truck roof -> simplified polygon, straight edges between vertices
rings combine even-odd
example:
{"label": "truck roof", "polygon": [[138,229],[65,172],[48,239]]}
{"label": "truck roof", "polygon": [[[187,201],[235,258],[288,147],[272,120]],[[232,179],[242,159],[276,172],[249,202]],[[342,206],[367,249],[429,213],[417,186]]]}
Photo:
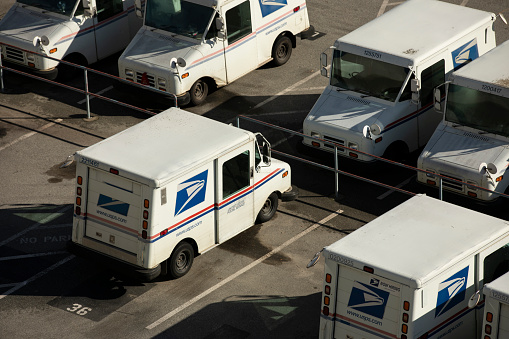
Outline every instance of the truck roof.
{"label": "truck roof", "polygon": [[460,85],[474,89],[483,90],[481,83],[493,84],[498,87],[502,87],[502,91],[497,91],[489,88],[485,90],[486,92],[509,97],[509,67],[507,62],[509,55],[509,41],[505,41],[505,42],[486,53],[482,57],[478,58],[459,69],[452,74],[450,80]]}
{"label": "truck roof", "polygon": [[[213,158],[254,138],[251,132],[176,108],[171,108],[87,148],[76,153],[79,158],[84,158],[98,162],[98,167],[107,171],[112,167],[119,170],[121,175],[157,188],[163,183],[200,164]],[[91,164],[90,160],[85,163]]]}
{"label": "truck roof", "polygon": [[479,249],[502,236],[509,233],[509,222],[424,195],[416,195],[403,203],[326,248],[326,251],[338,255],[347,261],[352,260],[355,267],[362,269],[364,265],[373,268],[375,274],[394,280],[414,288],[419,288],[426,284],[429,280]]}
{"label": "truck roof", "polygon": [[495,19],[495,15],[488,12],[434,0],[412,0],[399,5],[384,14],[337,40],[335,47],[342,50],[360,54],[366,49],[381,52],[395,56],[394,63],[404,67],[413,65],[441,50],[468,33]]}

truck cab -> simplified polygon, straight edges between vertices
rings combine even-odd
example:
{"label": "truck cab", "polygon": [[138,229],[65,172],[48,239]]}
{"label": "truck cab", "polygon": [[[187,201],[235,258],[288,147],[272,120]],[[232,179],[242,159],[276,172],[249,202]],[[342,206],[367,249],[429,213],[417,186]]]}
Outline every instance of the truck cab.
{"label": "truck cab", "polygon": [[0,50],[3,62],[49,79],[56,79],[60,70],[60,77],[66,77],[66,73],[72,73],[73,68],[43,56],[54,58],[86,66],[105,58],[124,49],[141,26],[142,22],[134,13],[134,0],[64,0],[60,1],[44,0],[17,0],[0,22]]}
{"label": "truck cab", "polygon": [[437,100],[436,105],[443,118],[429,141],[418,158],[418,167],[427,172],[418,172],[418,182],[437,187],[440,179],[436,174],[442,175],[442,187],[448,191],[488,203],[500,197],[495,192],[506,193],[509,186],[509,176],[505,174],[509,163],[509,67],[506,61],[509,54],[509,42],[505,42],[483,56],[453,73],[447,84],[437,89],[436,98],[446,97],[444,106]]}
{"label": "truck cab", "polygon": [[[339,155],[364,162],[376,161],[371,155],[402,160],[407,154],[425,146],[442,117],[433,110],[433,89],[444,82],[451,72],[495,47],[495,34],[493,30],[494,14],[474,9],[438,1],[407,1],[352,32],[338,39],[331,48],[332,54],[329,83],[303,122],[304,145],[333,153],[336,143]],[[328,75],[327,66],[328,55],[324,53],[321,58],[323,76]]]}

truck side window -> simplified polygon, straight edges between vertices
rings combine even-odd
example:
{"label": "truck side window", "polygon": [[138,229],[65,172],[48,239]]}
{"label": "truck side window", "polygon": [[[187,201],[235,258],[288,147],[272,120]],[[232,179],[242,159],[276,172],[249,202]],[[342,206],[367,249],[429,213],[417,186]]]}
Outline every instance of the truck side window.
{"label": "truck side window", "polygon": [[509,243],[500,248],[496,251],[492,253],[484,259],[484,277],[483,284],[487,284],[509,271]]}
{"label": "truck side window", "polygon": [[123,1],[121,0],[98,0],[96,1],[97,9],[97,18],[99,22],[100,22],[113,16],[123,11]]}
{"label": "truck side window", "polygon": [[252,32],[251,16],[250,11],[250,1],[245,1],[245,2],[227,11],[225,16],[226,22],[226,26],[228,42],[230,44],[248,35]]}
{"label": "truck side window", "polygon": [[222,167],[223,191],[223,199],[249,186],[250,184],[250,156],[249,151],[246,151],[225,162]]}
{"label": "truck side window", "polygon": [[441,60],[424,70],[421,74],[421,89],[420,94],[422,107],[432,103],[433,97],[433,89],[437,86],[445,82],[445,64],[444,60]]}

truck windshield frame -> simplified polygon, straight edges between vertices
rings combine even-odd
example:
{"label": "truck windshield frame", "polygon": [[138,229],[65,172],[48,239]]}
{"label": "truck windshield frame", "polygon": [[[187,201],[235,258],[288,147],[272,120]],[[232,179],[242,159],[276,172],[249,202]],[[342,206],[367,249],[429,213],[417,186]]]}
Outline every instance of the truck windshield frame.
{"label": "truck windshield frame", "polygon": [[[408,77],[409,69],[404,67],[346,52],[339,50],[335,50],[333,55],[330,85],[364,94],[370,96],[393,102],[395,102],[400,92]],[[410,86],[405,86],[399,100],[400,101],[410,100],[411,96]]]}
{"label": "truck windshield frame", "polygon": [[146,5],[145,25],[154,28],[199,40],[201,41],[215,12],[213,8],[182,0],[147,0]]}
{"label": "truck windshield frame", "polygon": [[[18,0],[19,3],[30,6],[42,9],[43,10],[64,15],[72,18],[74,11],[77,6],[82,8],[81,0],[57,0],[59,1],[53,0]],[[76,3],[79,2],[79,4]]]}
{"label": "truck windshield frame", "polygon": [[447,101],[445,115],[445,121],[464,126],[470,127],[487,133],[491,133],[509,138],[509,98],[504,97],[453,84],[449,84],[447,97]]}

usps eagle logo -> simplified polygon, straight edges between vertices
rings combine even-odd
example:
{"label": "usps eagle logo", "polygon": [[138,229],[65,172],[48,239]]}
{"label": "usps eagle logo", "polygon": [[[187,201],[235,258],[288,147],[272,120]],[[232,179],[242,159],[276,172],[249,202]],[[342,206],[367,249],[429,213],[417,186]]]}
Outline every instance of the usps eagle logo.
{"label": "usps eagle logo", "polygon": [[351,291],[348,307],[349,307],[382,320],[390,293],[375,287],[355,281]]}
{"label": "usps eagle logo", "polygon": [[467,62],[475,59],[479,57],[478,48],[477,44],[476,39],[474,39],[460,47],[452,52],[452,56],[455,69]]}
{"label": "usps eagle logo", "polygon": [[287,0],[259,0],[262,16],[264,17],[287,5]]}
{"label": "usps eagle logo", "polygon": [[466,294],[466,290],[468,275],[468,266],[458,272],[442,282],[439,286],[435,316],[436,317],[440,316],[460,303],[464,301]]}
{"label": "usps eagle logo", "polygon": [[175,210],[175,216],[176,216],[193,207],[205,201],[205,195],[206,191],[208,170],[205,171],[181,183],[177,187],[177,192]]}

